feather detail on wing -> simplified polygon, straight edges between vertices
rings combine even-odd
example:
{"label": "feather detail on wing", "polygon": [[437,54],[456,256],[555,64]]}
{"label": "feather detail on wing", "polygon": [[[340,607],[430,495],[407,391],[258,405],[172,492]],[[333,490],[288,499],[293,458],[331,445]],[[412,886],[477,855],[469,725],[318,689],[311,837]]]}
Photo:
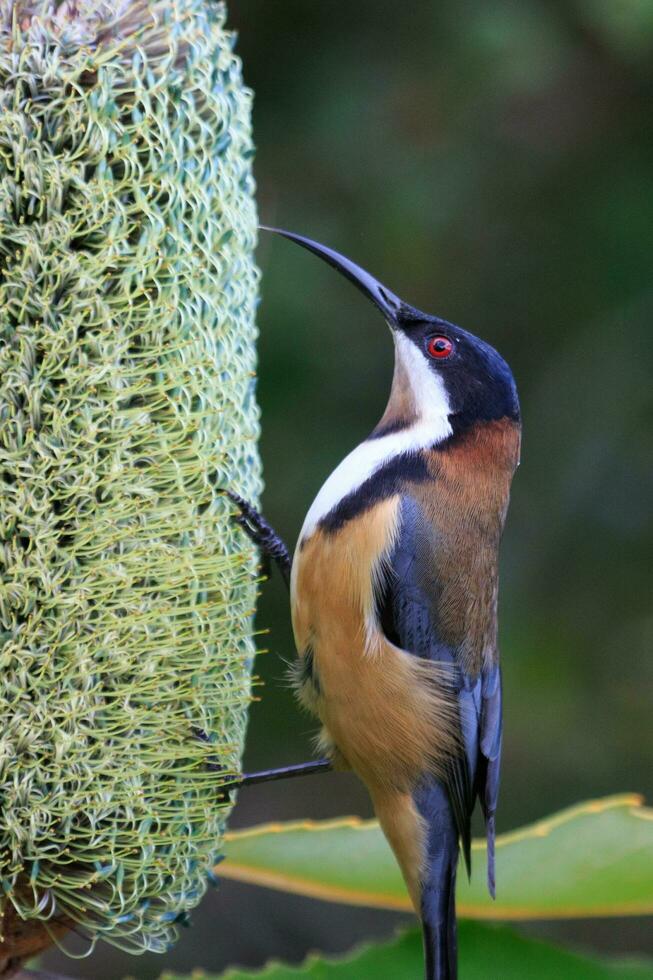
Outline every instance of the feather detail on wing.
{"label": "feather detail on wing", "polygon": [[488,888],[493,897],[495,892],[494,855],[494,821],[498,794],[501,741],[501,677],[498,662],[483,664],[476,673],[469,670],[455,643],[442,641],[439,635],[438,604],[441,588],[438,578],[437,559],[438,549],[448,546],[425,518],[419,505],[409,496],[402,498],[400,520],[394,546],[385,563],[385,573],[376,595],[378,620],[387,638],[400,649],[417,657],[449,668],[445,681],[458,709],[452,724],[458,729],[451,734],[461,749],[456,755],[449,755],[444,773],[436,774],[446,788],[468,874],[471,868],[471,818],[477,796],[480,800],[485,815],[488,844]]}
{"label": "feather detail on wing", "polygon": [[480,742],[480,761],[477,777],[477,791],[486,821],[488,889],[492,897],[496,898],[495,867],[495,816],[499,790],[502,735],[502,686],[500,665],[496,665],[482,673],[482,692]]}

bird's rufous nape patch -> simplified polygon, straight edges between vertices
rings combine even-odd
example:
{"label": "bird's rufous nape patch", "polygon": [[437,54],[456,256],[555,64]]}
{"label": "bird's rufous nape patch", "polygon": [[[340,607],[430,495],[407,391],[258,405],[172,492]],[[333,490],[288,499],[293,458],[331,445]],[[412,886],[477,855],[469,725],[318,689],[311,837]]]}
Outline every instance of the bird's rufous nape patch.
{"label": "bird's rufous nape patch", "polygon": [[416,564],[427,571],[431,579],[423,583],[424,592],[430,596],[434,621],[438,623],[440,640],[456,649],[462,665],[473,677],[486,662],[493,662],[497,653],[498,548],[508,505],[511,479],[519,459],[520,430],[517,423],[504,419],[478,424],[448,442],[446,446],[426,453],[432,480],[411,484],[406,489],[420,506],[425,525],[419,541],[426,554]]}

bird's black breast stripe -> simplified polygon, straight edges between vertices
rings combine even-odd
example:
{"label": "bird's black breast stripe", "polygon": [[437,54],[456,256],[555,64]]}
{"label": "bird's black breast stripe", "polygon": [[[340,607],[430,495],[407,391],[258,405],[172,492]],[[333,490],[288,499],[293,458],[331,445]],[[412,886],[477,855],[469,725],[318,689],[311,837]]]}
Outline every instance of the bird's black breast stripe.
{"label": "bird's black breast stripe", "polygon": [[422,451],[401,454],[392,458],[378,469],[359,487],[346,496],[324,517],[320,521],[318,526],[327,533],[337,531],[348,521],[360,515],[382,500],[401,492],[407,482],[419,482],[433,479]]}

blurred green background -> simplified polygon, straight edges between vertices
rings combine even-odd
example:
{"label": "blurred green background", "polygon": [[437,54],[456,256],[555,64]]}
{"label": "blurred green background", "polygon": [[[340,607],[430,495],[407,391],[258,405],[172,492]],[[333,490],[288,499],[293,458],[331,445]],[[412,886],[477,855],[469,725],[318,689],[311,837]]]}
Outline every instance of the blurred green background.
{"label": "blurred green background", "polygon": [[[309,234],[356,259],[409,302],[469,328],[499,348],[514,369],[524,415],[523,462],[516,476],[502,555],[501,634],[506,703],[503,783],[498,825],[501,832],[585,798],[626,790],[642,791],[653,802],[651,551],[653,244],[653,3],[648,0],[418,0],[409,4],[385,0],[235,0],[230,12],[248,82],[254,88],[260,220]],[[373,428],[385,405],[392,369],[392,344],[379,315],[352,287],[315,259],[283,240],[262,235],[259,250],[262,280],[259,395],[262,408],[266,516],[293,545],[306,510],[330,469]],[[367,936],[389,932],[402,917],[334,906],[225,883],[207,898],[165,966],[218,968],[233,960],[256,966],[270,954],[296,960],[310,948],[342,949]],[[315,724],[297,710],[286,684],[284,660],[294,656],[286,593],[276,577],[262,592],[258,623],[271,629],[256,671],[266,682],[251,713],[246,766],[251,769],[307,759]],[[367,798],[352,776],[333,775],[243,792],[231,824],[235,827],[275,819],[371,812]],[[651,921],[632,920],[538,926],[538,931],[596,949],[653,952]],[[158,976],[163,960],[114,958],[108,951],[77,967],[51,956],[49,962],[80,977]]]}

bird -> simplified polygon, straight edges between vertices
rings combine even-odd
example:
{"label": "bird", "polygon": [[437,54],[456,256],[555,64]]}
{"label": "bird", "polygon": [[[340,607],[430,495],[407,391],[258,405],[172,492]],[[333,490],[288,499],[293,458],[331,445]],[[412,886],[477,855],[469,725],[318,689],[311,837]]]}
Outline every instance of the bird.
{"label": "bird", "polygon": [[508,508],[511,483],[520,459],[521,415],[515,380],[506,360],[489,344],[453,323],[407,304],[364,269],[340,253],[305,236],[281,229],[266,228],[307,249],[347,278],[381,313],[394,343],[394,371],[387,406],[375,428],[334,469],[309,507],[293,556],[262,515],[234,493],[235,518],[289,582],[292,621],[298,657],[292,671],[298,700],[321,722],[319,743],[326,756],[324,765],[353,770],[367,787],[378,821],[396,857],[423,932],[426,980],[455,980],[457,973],[456,881],[459,853],[471,874],[471,816],[478,800],[485,820],[488,889],[495,897],[495,819],[499,789],[502,734],[502,686],[497,631],[499,547]]}

